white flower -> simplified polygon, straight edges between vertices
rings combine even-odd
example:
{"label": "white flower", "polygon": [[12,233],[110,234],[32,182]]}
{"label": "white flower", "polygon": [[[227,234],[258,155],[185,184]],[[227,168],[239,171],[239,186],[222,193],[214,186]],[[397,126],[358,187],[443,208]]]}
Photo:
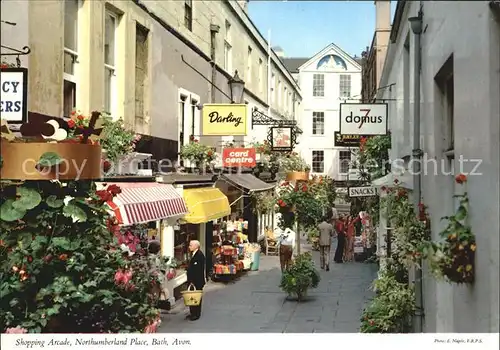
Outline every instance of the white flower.
{"label": "white flower", "polygon": [[65,206],[67,206],[68,205],[70,201],[74,199],[75,198],[68,195],[63,199],[63,201]]}

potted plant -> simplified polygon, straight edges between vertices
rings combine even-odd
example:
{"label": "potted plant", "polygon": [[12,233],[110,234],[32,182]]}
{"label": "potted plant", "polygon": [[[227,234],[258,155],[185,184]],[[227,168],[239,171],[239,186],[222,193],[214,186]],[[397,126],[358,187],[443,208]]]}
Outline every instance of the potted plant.
{"label": "potted plant", "polygon": [[206,166],[209,166],[216,158],[216,154],[214,150],[209,146],[201,144],[198,139],[191,135],[190,140],[188,144],[181,147],[180,156],[183,159],[189,160],[196,168],[200,170],[204,170]]}
{"label": "potted plant", "polygon": [[281,173],[286,173],[286,177],[287,181],[305,181],[309,180],[309,175],[310,167],[300,155],[296,151],[288,154],[281,157],[279,161],[279,168]]}
{"label": "potted plant", "polygon": [[[468,208],[469,202],[467,191],[462,194],[454,196],[459,199],[459,205],[456,211],[453,215],[442,218],[447,221],[446,227],[439,233],[443,241],[439,242],[427,242],[422,247],[421,251],[423,255],[429,262],[431,271],[437,279],[445,277],[448,281],[456,283],[474,283],[474,275],[476,244],[476,239],[468,222],[468,216],[469,212]],[[464,174],[458,174],[455,181],[459,184],[465,185],[467,178]]]}
{"label": "potted plant", "polygon": [[264,191],[257,193],[251,193],[251,197],[254,204],[253,208],[255,213],[266,214],[272,211],[276,204],[276,199],[274,191]]}
{"label": "potted plant", "polygon": [[293,264],[288,270],[284,271],[281,279],[280,288],[290,296],[296,297],[299,302],[304,300],[307,295],[308,290],[311,288],[316,288],[320,281],[320,277],[319,273],[315,267],[310,253],[305,253],[298,256],[295,260]]}

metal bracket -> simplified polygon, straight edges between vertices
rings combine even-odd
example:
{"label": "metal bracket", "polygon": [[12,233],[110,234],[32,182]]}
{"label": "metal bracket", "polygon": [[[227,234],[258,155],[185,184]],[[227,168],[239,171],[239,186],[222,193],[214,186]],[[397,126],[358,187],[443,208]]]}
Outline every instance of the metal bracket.
{"label": "metal bracket", "polygon": [[412,156],[418,158],[422,157],[423,155],[423,151],[420,149],[416,149],[412,150]]}
{"label": "metal bracket", "polygon": [[21,50],[10,47],[5,45],[1,45],[1,49],[6,49],[12,51],[13,52],[4,53],[0,53],[0,56],[17,56],[16,59],[16,63],[18,68],[22,67],[21,66],[20,56],[26,55],[30,54],[31,50],[28,46],[24,46]]}

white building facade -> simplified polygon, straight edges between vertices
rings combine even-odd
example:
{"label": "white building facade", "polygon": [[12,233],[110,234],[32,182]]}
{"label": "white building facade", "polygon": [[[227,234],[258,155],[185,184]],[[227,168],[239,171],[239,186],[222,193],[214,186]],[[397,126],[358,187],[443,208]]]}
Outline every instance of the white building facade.
{"label": "white building facade", "polygon": [[335,132],[339,132],[339,116],[340,102],[358,102],[361,97],[362,78],[361,67],[356,60],[334,44],[330,44],[311,58],[283,58],[285,63],[298,81],[302,94],[302,114],[298,121],[298,125],[303,130],[297,150],[311,167],[311,173],[315,175],[326,175],[338,181],[346,181],[352,152],[347,148],[335,147]]}
{"label": "white building facade", "polygon": [[392,158],[403,158],[411,155],[413,137],[414,65],[415,36],[410,29],[408,18],[416,16],[422,3],[423,29],[421,36],[420,104],[421,108],[421,146],[425,159],[435,159],[442,169],[425,168],[421,179],[422,201],[427,205],[432,225],[432,238],[437,241],[444,224],[439,218],[454,213],[456,204],[453,194],[463,193],[464,187],[455,183],[455,176],[461,172],[469,175],[466,187],[469,197],[469,211],[470,223],[477,242],[475,274],[475,283],[471,285],[460,285],[437,281],[429,274],[424,265],[423,284],[424,332],[499,332],[499,227],[500,91],[500,5],[486,1],[458,2],[416,2],[398,1],[386,62],[380,84],[391,88],[379,90],[376,98],[389,100],[389,121],[392,134]]}

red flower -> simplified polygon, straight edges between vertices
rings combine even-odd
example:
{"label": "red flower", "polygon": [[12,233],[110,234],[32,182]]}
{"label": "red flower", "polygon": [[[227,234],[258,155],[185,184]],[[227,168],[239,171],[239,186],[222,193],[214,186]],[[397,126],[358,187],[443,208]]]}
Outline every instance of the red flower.
{"label": "red flower", "polygon": [[67,123],[69,128],[74,128],[75,126],[75,121],[71,119],[67,121]]}
{"label": "red flower", "polygon": [[382,186],[381,189],[382,192],[384,192],[388,189],[387,188],[386,186]]}
{"label": "red flower", "polygon": [[2,69],[8,68],[10,67],[6,64],[1,64],[0,67]]}
{"label": "red flower", "polygon": [[190,141],[194,141],[195,140],[194,135],[190,135],[189,139]]}
{"label": "red flower", "polygon": [[81,121],[85,119],[86,118],[82,115],[78,115],[77,118],[77,119]]}
{"label": "red flower", "polygon": [[465,183],[466,181],[467,183],[467,177],[466,175],[461,173],[462,174],[458,174],[455,178],[456,183],[461,184]]}
{"label": "red flower", "polygon": [[33,257],[32,256],[28,256],[27,259],[28,263],[31,263],[33,261]]}
{"label": "red flower", "polygon": [[118,194],[122,193],[121,188],[118,186],[114,184],[108,186],[107,190],[111,195],[116,196]]}
{"label": "red flower", "polygon": [[66,254],[60,254],[59,256],[59,260],[64,261],[66,261],[68,257],[68,255]]}
{"label": "red flower", "polygon": [[371,326],[372,326],[376,323],[372,320],[369,320],[370,327]]}
{"label": "red flower", "polygon": [[306,187],[308,186],[304,185],[302,187],[302,191],[305,192],[306,192],[308,188]]}
{"label": "red flower", "polygon": [[398,197],[402,197],[406,196],[407,193],[406,190],[402,189],[399,189],[397,195]]}
{"label": "red flower", "polygon": [[103,190],[98,190],[100,191],[96,191],[96,195],[98,196],[101,201],[106,202],[112,200],[113,197],[111,193],[107,191]]}
{"label": "red flower", "polygon": [[53,256],[49,254],[50,255],[45,256],[43,259],[46,263],[50,263],[52,261],[53,257]]}
{"label": "red flower", "polygon": [[103,160],[102,164],[104,172],[105,172],[109,171],[111,167],[111,163],[107,160]]}
{"label": "red flower", "polygon": [[207,156],[210,157],[214,154],[213,153],[210,149],[207,153]]}
{"label": "red flower", "polygon": [[288,181],[284,181],[281,186],[282,186],[284,187],[289,186],[289,182]]}

